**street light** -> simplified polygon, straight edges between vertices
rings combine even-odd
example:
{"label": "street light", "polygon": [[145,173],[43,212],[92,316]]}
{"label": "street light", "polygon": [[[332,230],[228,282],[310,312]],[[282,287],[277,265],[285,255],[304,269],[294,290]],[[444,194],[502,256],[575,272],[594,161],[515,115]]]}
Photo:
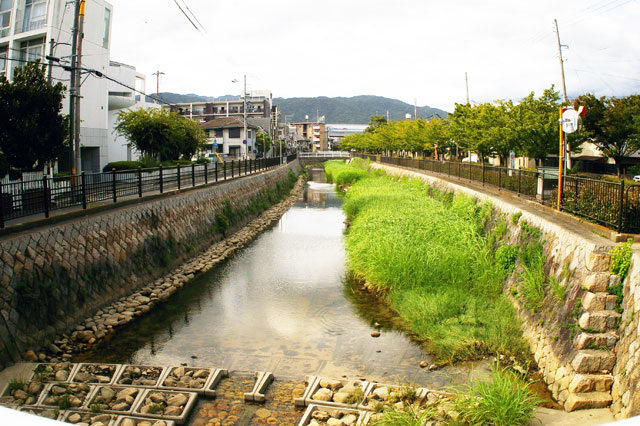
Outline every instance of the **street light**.
{"label": "street light", "polygon": [[[246,73],[244,76],[243,105],[243,126],[244,130],[243,137],[244,138],[241,149],[241,154],[245,159],[247,154],[246,152],[248,147],[247,132],[247,113],[246,94],[247,96],[246,89]],[[232,82],[236,83],[240,82],[235,78]]]}

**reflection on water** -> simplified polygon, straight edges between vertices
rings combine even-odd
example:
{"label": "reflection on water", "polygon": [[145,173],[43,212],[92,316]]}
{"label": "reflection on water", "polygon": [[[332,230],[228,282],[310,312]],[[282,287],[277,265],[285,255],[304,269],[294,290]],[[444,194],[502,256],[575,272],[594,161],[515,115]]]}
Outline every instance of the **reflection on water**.
{"label": "reflection on water", "polygon": [[[339,377],[343,375],[356,376],[383,381],[408,380],[435,387],[466,380],[468,372],[466,368],[451,368],[434,372],[419,368],[419,362],[429,359],[418,344],[412,343],[394,324],[392,313],[378,305],[356,287],[344,285],[345,257],[342,239],[345,219],[332,185],[310,181],[304,198],[293,206],[276,225],[214,270],[201,276],[177,293],[168,303],[158,306],[153,312],[121,330],[112,338],[75,360],[127,362],[146,364],[215,366],[238,370],[269,370],[281,377],[301,377],[307,373]],[[371,337],[375,321],[382,325],[380,338]]]}

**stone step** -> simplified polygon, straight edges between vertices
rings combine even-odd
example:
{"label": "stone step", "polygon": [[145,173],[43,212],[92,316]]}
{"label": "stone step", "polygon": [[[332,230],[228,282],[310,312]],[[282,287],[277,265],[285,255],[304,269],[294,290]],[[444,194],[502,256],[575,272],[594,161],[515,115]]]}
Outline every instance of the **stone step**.
{"label": "stone step", "polygon": [[614,330],[617,328],[621,314],[612,310],[602,310],[604,311],[590,312],[583,312],[578,321],[578,325],[583,329],[592,332],[604,332],[610,330]]}
{"label": "stone step", "polygon": [[609,374],[576,374],[570,383],[568,389],[570,393],[604,392],[609,392],[613,384],[614,380],[613,376]]}
{"label": "stone step", "polygon": [[619,338],[616,332],[611,331],[606,333],[595,333],[581,332],[576,338],[574,342],[577,349],[597,349],[604,350],[605,347],[610,349],[614,348]]}
{"label": "stone step", "polygon": [[582,306],[585,311],[590,312],[603,311],[607,311],[614,310],[616,306],[617,302],[617,296],[602,292],[595,293],[593,292],[585,292],[582,298]]}
{"label": "stone step", "polygon": [[616,357],[608,351],[598,350],[592,350],[580,350],[575,356],[571,364],[577,374],[606,374],[611,372],[616,362]]}
{"label": "stone step", "polygon": [[570,393],[565,404],[565,410],[569,412],[576,410],[583,409],[606,408],[612,403],[612,396],[607,392],[590,392],[588,393]]}

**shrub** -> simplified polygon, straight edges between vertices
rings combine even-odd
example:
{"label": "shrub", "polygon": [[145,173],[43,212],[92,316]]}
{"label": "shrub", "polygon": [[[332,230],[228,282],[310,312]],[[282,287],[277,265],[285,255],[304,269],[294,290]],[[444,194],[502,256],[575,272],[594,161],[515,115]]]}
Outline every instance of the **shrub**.
{"label": "shrub", "polygon": [[631,260],[633,239],[628,239],[627,242],[621,244],[615,247],[610,250],[611,255],[610,272],[619,276],[622,282],[627,277]]}
{"label": "shrub", "polygon": [[462,418],[469,424],[476,425],[513,426],[530,424],[535,406],[542,401],[529,390],[529,384],[522,379],[517,373],[497,367],[493,370],[490,381],[480,381],[471,384],[467,392],[462,395],[456,404],[457,411],[461,413]]}
{"label": "shrub", "polygon": [[103,168],[103,172],[110,172],[114,169],[117,171],[130,170],[137,169],[141,164],[137,161],[118,161],[109,163]]}
{"label": "shrub", "polygon": [[508,273],[512,272],[516,262],[518,255],[518,247],[514,245],[503,245],[496,250],[495,256],[496,264],[503,270]]}

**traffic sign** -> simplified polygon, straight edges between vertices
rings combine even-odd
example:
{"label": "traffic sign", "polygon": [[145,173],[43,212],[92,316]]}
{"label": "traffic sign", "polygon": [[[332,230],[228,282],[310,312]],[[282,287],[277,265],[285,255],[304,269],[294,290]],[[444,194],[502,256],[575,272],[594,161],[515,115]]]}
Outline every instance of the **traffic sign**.
{"label": "traffic sign", "polygon": [[578,122],[579,114],[576,110],[572,109],[568,109],[563,112],[562,117],[562,128],[565,133],[572,133],[576,131],[578,127]]}

